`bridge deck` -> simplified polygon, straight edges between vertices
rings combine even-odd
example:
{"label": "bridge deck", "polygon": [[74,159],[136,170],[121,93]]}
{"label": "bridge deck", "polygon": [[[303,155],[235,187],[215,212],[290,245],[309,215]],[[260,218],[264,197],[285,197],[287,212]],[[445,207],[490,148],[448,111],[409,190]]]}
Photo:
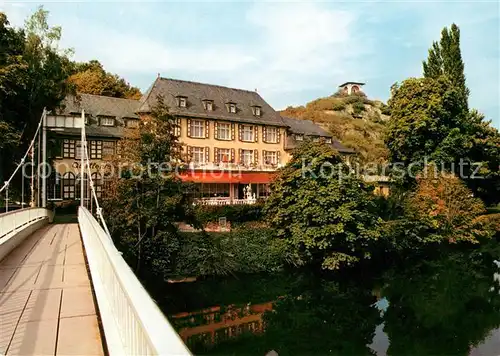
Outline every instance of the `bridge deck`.
{"label": "bridge deck", "polygon": [[103,355],[103,350],[89,278],[86,267],[78,224],[61,224],[44,227],[29,237],[0,263],[0,355]]}

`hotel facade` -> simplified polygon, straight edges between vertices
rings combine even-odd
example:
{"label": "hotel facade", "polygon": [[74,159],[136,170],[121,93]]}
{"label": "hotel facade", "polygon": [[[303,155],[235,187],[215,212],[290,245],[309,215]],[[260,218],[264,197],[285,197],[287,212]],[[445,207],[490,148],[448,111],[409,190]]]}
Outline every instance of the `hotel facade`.
{"label": "hotel facade", "polygon": [[196,184],[196,201],[201,204],[219,205],[230,204],[250,204],[261,198],[265,199],[270,194],[269,185],[277,169],[286,164],[290,159],[292,149],[306,139],[321,140],[331,145],[342,154],[349,155],[355,152],[345,147],[330,134],[311,121],[282,117],[256,92],[213,85],[158,77],[140,100],[123,99],[83,94],[67,97],[57,111],[47,116],[46,127],[48,134],[48,155],[55,169],[48,182],[48,200],[57,201],[78,200],[80,188],[80,159],[82,152],[80,139],[81,113],[84,109],[88,151],[92,176],[98,196],[106,190],[108,178],[103,168],[118,151],[120,139],[130,130],[136,130],[140,121],[150,115],[160,95],[177,121],[177,133],[189,168],[180,175],[182,180]]}

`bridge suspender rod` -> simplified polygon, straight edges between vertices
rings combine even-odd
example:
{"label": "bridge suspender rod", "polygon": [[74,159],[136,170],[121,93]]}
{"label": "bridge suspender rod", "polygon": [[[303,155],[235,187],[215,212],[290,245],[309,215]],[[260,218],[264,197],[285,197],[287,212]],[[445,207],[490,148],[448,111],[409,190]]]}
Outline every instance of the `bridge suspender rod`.
{"label": "bridge suspender rod", "polygon": [[37,136],[41,127],[43,119],[46,114],[46,112],[45,108],[44,108],[41,119],[40,120],[38,124],[37,129],[31,142],[25,154],[10,177],[4,184],[0,189],[0,193],[3,192],[10,183],[15,175],[24,164],[27,157],[30,152],[32,152],[32,164],[33,162],[33,154],[32,149],[34,145]]}

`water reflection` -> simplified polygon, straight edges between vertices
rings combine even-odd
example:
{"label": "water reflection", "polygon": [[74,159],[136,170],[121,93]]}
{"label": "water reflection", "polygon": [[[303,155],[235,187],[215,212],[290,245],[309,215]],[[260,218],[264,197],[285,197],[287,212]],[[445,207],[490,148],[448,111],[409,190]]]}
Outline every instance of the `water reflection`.
{"label": "water reflection", "polygon": [[[222,298],[220,281],[208,281],[184,286],[198,307],[201,300],[210,304],[210,296],[206,294],[212,288],[212,299],[220,301],[216,307],[194,309],[185,304],[183,313],[170,313],[170,319],[193,352],[232,355],[264,355],[273,349],[280,355],[309,355],[318,354],[351,355],[452,355],[497,356],[500,352],[500,304],[499,285],[493,276],[497,267],[483,253],[448,253],[441,258],[387,271],[379,279],[363,280],[342,276],[333,280],[308,274],[277,276],[248,276],[242,279],[225,279]],[[245,289],[244,285],[252,287],[261,300],[252,300],[252,290]],[[232,282],[236,285],[230,294]],[[241,292],[247,297],[243,302]]]}

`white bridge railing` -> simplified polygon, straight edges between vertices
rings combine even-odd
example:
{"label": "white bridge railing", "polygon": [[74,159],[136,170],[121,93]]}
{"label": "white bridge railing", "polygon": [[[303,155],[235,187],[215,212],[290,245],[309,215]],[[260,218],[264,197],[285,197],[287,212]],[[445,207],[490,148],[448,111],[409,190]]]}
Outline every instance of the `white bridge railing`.
{"label": "white bridge railing", "polygon": [[1,241],[16,233],[31,224],[42,219],[48,219],[52,213],[48,210],[44,208],[26,208],[24,209],[16,210],[0,214],[0,241]]}
{"label": "white bridge railing", "polygon": [[102,321],[106,341],[110,355],[190,355],[189,351],[181,339],[132,271],[114,245],[110,237],[85,207],[79,207],[78,219],[88,261],[89,267]]}

